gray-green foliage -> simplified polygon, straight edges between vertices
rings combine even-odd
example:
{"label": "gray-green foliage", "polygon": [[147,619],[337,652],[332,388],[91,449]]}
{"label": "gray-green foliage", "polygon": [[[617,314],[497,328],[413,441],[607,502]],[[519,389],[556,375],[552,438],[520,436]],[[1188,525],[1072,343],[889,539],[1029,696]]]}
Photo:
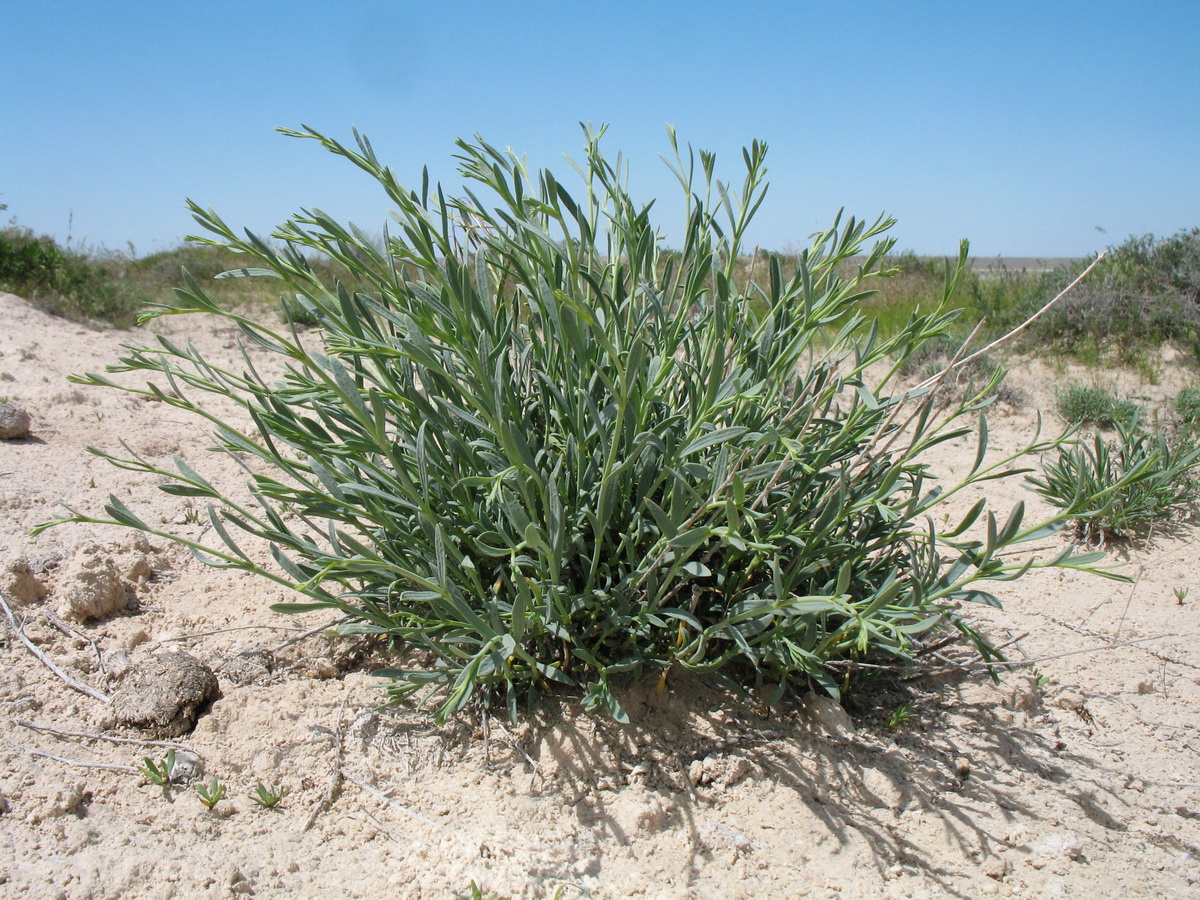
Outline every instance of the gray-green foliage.
{"label": "gray-green foliage", "polygon": [[[226,318],[287,368],[268,377],[250,360],[226,370],[168,338],[130,352],[108,371],[151,377],[145,386],[94,374],[78,380],[144,394],[210,422],[219,445],[253,469],[246,504],[178,458],[172,470],[137,455],[96,452],[122,467],[163,476],[167,493],[207,500],[212,542],[161,532],[113,497],[103,520],[75,513],[69,521],[109,521],[173,538],[213,565],[242,569],[294,588],[309,599],[277,610],[337,609],[347,617],[343,632],[378,634],[420,651],[385,671],[397,699],[427,688],[442,718],[476,698],[506,702],[512,714],[541,692],[581,692],[585,706],[624,716],[613,687],[675,665],[716,674],[731,684],[818,684],[838,694],[827,664],[877,651],[907,658],[917,636],[949,620],[972,633],[955,611],[961,601],[995,602],[979,582],[1017,578],[1033,566],[1094,567],[1098,554],[1022,557],[1015,546],[1047,535],[1067,518],[1027,525],[1020,505],[998,520],[982,499],[955,522],[940,525],[942,503],[966,486],[1010,474],[1012,460],[1056,445],[1045,439],[1004,458],[988,456],[983,408],[994,380],[939,413],[930,384],[907,392],[892,385],[898,365],[949,325],[950,315],[919,314],[886,340],[855,310],[884,270],[889,220],[834,222],[786,272],[773,256],[762,285],[731,277],[750,223],[766,192],[763,144],[748,147],[740,192],[716,180],[714,156],[671,145],[687,208],[678,251],[665,255],[651,209],[628,195],[622,159],[608,160],[590,131],[578,191],[479,140],[459,143],[458,161],[469,186],[453,198],[425,177],[417,191],[402,187],[361,136],[351,148],[309,130],[287,133],[317,141],[375,177],[395,206],[398,224],[381,244],[313,209],[296,216],[268,241],[238,234],[211,211],[192,206],[212,242],[239,250],[250,265],[227,275],[278,279],[321,322],[321,331],[302,336],[220,307],[193,278],[157,316],[209,313]],[[979,452],[960,482],[938,485],[922,458],[927,449],[975,431]],[[354,275],[355,287],[323,282],[310,263],[313,253],[330,256]],[[213,393],[241,404],[250,425],[218,419],[202,404]],[[967,251],[945,283],[948,297]]]}
{"label": "gray-green foliage", "polygon": [[1200,485],[1196,470],[1200,460],[1200,445],[1193,439],[1175,445],[1162,433],[1148,432],[1134,424],[1116,423],[1117,437],[1112,441],[1101,435],[1059,449],[1054,458],[1043,461],[1040,474],[1028,479],[1033,489],[1073,518],[1079,539],[1100,545],[1114,538],[1125,538],[1142,534],[1156,524],[1167,522],[1182,510],[1200,498]]}

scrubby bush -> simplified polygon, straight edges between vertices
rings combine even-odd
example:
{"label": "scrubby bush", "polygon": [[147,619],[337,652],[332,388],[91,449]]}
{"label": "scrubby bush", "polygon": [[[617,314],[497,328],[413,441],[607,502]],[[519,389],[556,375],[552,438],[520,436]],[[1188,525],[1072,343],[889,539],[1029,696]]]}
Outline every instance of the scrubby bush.
{"label": "scrubby bush", "polygon": [[[242,236],[212,212],[192,207],[214,244],[239,251],[247,267],[227,274],[269,279],[316,311],[322,329],[302,337],[222,306],[193,278],[155,316],[207,313],[223,317],[278,359],[280,375],[222,369],[166,338],[132,351],[108,371],[139,375],[125,384],[95,373],[77,380],[150,396],[213,423],[218,444],[252,470],[248,499],[212,483],[181,458],[172,470],[132,453],[99,453],[125,469],[162,475],[167,493],[209,501],[210,543],[160,530],[112,497],[102,519],[75,512],[67,521],[116,523],[179,541],[211,564],[245,570],[291,587],[309,600],[275,607],[288,612],[334,608],[346,616],[341,631],[385,636],[397,650],[396,664],[385,671],[397,699],[426,689],[443,718],[475,699],[506,702],[512,715],[542,692],[578,692],[586,707],[623,715],[615,686],[678,666],[713,674],[732,685],[819,685],[836,697],[842,682],[828,665],[880,652],[908,659],[920,634],[951,622],[991,652],[959,615],[962,601],[996,602],[984,584],[1017,578],[1034,565],[1095,569],[1099,554],[1021,555],[1021,545],[1052,533],[1069,515],[1026,525],[1021,504],[999,520],[982,499],[951,524],[939,506],[967,486],[1013,474],[1012,462],[1058,445],[1040,438],[1013,454],[989,455],[984,409],[996,379],[938,413],[939,379],[910,391],[894,385],[896,369],[949,326],[952,316],[935,311],[910,316],[896,334],[883,338],[858,309],[886,268],[888,220],[835,222],[785,271],[776,255],[765,261],[760,282],[732,278],[748,226],[766,191],[763,144],[748,147],[740,192],[716,181],[714,156],[672,146],[687,208],[679,250],[664,255],[649,204],[637,204],[594,133],[588,133],[580,193],[481,141],[459,143],[460,170],[471,186],[455,199],[424,177],[418,190],[402,187],[362,137],[351,148],[309,130],[287,133],[317,141],[375,177],[395,206],[398,226],[381,246],[315,210],[293,218],[269,240]],[[977,428],[978,454],[961,481],[937,485],[923,454]],[[210,393],[238,402],[252,426],[216,419],[202,401]],[[313,267],[316,253],[353,272],[354,284],[327,282]]]}
{"label": "scrubby bush", "polygon": [[1118,398],[1098,387],[1082,385],[1070,385],[1057,395],[1057,406],[1059,414],[1070,424],[1091,424],[1101,428],[1124,427],[1131,428],[1141,413],[1140,405],[1131,400]]}
{"label": "scrubby bush", "polygon": [[123,277],[125,260],[116,255],[98,257],[61,248],[49,237],[35,235],[27,229],[11,226],[0,231],[0,288],[20,294],[51,313],[78,320],[94,320],[120,325],[132,324],[138,311],[150,298]]}

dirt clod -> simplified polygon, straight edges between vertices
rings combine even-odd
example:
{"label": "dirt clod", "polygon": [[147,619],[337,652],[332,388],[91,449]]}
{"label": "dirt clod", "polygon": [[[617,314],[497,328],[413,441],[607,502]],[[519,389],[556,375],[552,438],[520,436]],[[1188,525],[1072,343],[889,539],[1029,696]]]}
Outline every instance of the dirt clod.
{"label": "dirt clod", "polygon": [[63,607],[61,612],[64,617],[78,621],[104,618],[126,607],[129,601],[128,593],[113,562],[97,548],[86,546],[79,550],[69,563],[58,592],[62,600]]}
{"label": "dirt clod", "polygon": [[156,655],[135,668],[126,676],[123,686],[113,697],[113,713],[119,723],[137,727],[159,738],[177,737],[191,730],[194,726],[198,710],[205,704],[216,697],[219,691],[217,679],[212,670],[189,654],[176,652]]}
{"label": "dirt clod", "polygon": [[17,604],[24,605],[32,604],[43,598],[46,593],[46,588],[36,576],[28,559],[23,556],[16,556],[8,560],[0,571],[0,593]]}

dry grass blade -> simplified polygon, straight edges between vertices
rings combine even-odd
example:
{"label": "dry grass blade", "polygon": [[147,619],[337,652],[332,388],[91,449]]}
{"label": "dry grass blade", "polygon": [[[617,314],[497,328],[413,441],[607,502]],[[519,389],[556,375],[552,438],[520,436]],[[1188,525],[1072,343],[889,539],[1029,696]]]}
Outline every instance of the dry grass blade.
{"label": "dry grass blade", "polygon": [[1028,328],[1080,284],[1100,262],[1106,258],[1107,253],[1101,252],[1074,280],[1035,313],[1004,335],[977,351],[962,359],[953,362],[942,371],[925,380],[918,387],[926,387],[942,379],[952,370],[961,368],[1007,342]]}

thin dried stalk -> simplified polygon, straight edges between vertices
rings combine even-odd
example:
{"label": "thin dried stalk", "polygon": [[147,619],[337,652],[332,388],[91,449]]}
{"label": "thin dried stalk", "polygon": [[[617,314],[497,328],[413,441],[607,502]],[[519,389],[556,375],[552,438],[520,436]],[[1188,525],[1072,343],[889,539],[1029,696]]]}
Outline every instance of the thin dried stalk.
{"label": "thin dried stalk", "polygon": [[947,368],[918,385],[918,389],[929,385],[941,379],[951,370],[961,368],[998,346],[1006,342],[1027,328],[1056,304],[1081,282],[1107,256],[1106,252],[1101,252],[1091,264],[1064,289],[1035,313],[1019,325],[1003,336],[995,340],[983,348],[956,362],[952,362]]}
{"label": "thin dried stalk", "polygon": [[22,628],[17,624],[15,617],[9,605],[0,593],[0,603],[14,633],[30,652],[34,656],[70,687],[106,704],[111,704],[111,697],[82,682],[71,677],[30,641],[25,635]]}

